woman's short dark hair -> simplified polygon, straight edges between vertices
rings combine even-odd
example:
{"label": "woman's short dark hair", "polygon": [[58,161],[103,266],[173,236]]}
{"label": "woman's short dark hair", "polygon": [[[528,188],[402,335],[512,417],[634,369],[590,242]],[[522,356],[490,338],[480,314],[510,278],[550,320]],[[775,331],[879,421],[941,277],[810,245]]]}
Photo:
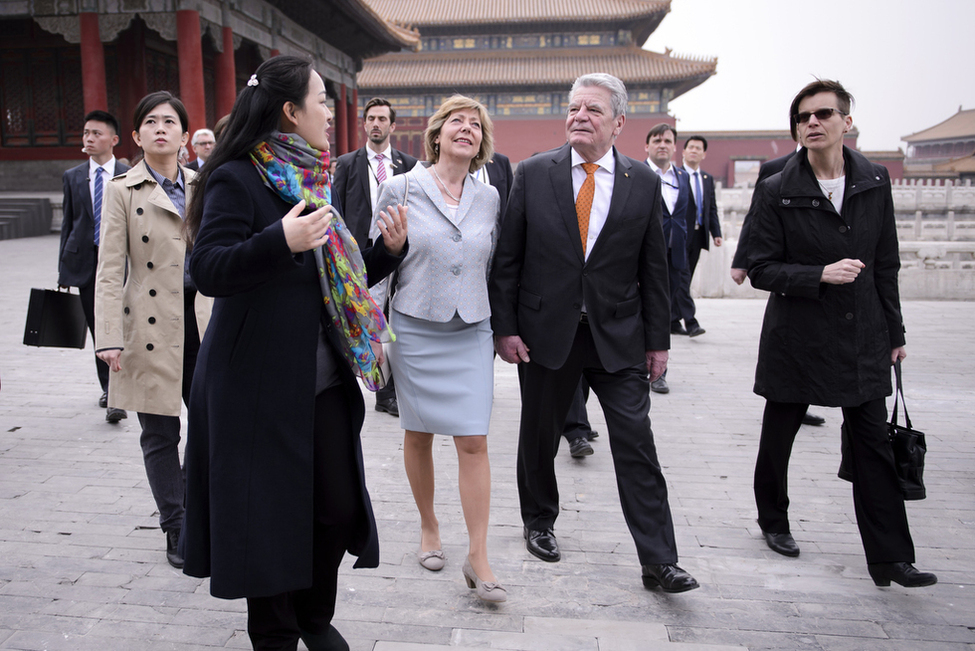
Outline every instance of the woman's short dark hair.
{"label": "woman's short dark hair", "polygon": [[846,90],[839,81],[818,79],[813,82],[809,83],[795,96],[790,107],[789,120],[792,138],[795,142],[799,141],[795,116],[797,115],[799,104],[806,98],[824,92],[831,92],[837,97],[838,103],[837,108],[846,115],[850,115],[852,106],[855,101],[851,93]]}
{"label": "woman's short dark hair", "polygon": [[176,112],[181,124],[183,134],[189,132],[189,120],[187,111],[183,103],[168,91],[156,91],[145,96],[138,104],[134,113],[134,130],[138,131],[149,113],[158,106],[165,103],[169,103]]}
{"label": "woman's short dark hair", "polygon": [[211,156],[194,180],[195,190],[188,210],[185,226],[192,242],[201,224],[206,185],[210,174],[224,163],[244,157],[280,127],[280,114],[285,103],[290,102],[302,108],[307,95],[312,68],[311,60],[293,56],[281,55],[269,59],[260,65],[237,97],[225,128],[217,140]]}

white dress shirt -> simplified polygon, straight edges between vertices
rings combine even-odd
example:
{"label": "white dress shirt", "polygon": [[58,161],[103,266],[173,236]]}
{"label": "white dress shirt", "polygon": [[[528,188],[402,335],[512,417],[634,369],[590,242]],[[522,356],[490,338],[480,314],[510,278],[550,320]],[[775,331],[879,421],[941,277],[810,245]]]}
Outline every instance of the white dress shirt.
{"label": "white dress shirt", "polygon": [[89,194],[92,201],[92,207],[94,210],[94,187],[96,175],[96,170],[99,166],[104,170],[102,179],[103,183],[103,197],[104,195],[104,185],[115,176],[116,159],[113,155],[104,165],[99,165],[91,158],[89,158],[89,172],[88,176]]}
{"label": "white dress shirt", "polygon": [[[377,168],[378,162],[376,158],[377,153],[367,146],[366,149],[370,173],[369,177],[371,208],[374,210],[377,203],[379,186]],[[386,179],[392,178],[393,173],[393,169],[391,157],[391,146],[387,145],[386,149],[381,152],[383,156],[383,163],[386,169]]]}
{"label": "white dress shirt", "polygon": [[664,201],[667,208],[671,215],[674,213],[675,205],[679,195],[679,185],[675,170],[675,166],[672,163],[665,174],[648,158],[647,161],[652,170],[660,176],[662,183],[662,192]]}
{"label": "white dress shirt", "polygon": [[[587,241],[585,256],[587,260],[595,242],[606,222],[612,198],[614,186],[615,163],[614,148],[610,149],[601,159],[594,162],[599,166],[594,175],[595,186],[593,200],[590,212]],[[574,203],[587,176],[582,166],[586,161],[572,148],[571,153],[573,196]]]}

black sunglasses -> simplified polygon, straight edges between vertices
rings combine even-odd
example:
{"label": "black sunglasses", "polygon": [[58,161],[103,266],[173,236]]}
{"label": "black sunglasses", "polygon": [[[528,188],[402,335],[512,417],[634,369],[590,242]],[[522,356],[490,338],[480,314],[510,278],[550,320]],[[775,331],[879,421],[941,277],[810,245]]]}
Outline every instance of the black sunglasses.
{"label": "black sunglasses", "polygon": [[802,112],[794,115],[793,118],[797,124],[803,124],[808,122],[811,116],[815,116],[819,122],[825,121],[832,117],[835,112],[843,116],[849,115],[848,114],[836,108],[827,107],[810,112]]}

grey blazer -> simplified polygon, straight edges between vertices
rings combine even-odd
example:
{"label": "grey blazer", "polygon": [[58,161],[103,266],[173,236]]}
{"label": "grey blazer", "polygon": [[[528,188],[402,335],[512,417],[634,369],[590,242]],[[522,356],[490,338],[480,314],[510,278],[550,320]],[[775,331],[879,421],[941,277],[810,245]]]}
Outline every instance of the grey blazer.
{"label": "grey blazer", "polygon": [[392,305],[395,310],[412,317],[437,322],[449,322],[457,312],[465,323],[476,323],[490,317],[487,282],[500,225],[500,196],[493,186],[483,184],[470,175],[466,179],[460,205],[454,218],[428,169],[429,163],[423,162],[406,174],[396,175],[382,184],[374,218],[378,220],[380,210],[403,203],[408,177],[409,181],[408,213],[407,217],[410,248],[399,268]]}

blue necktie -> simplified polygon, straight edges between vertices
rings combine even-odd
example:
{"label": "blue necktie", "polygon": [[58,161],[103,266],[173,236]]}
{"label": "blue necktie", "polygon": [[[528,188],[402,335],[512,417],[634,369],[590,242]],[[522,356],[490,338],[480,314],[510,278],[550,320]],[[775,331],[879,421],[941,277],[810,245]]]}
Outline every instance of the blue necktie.
{"label": "blue necktie", "polygon": [[695,198],[697,213],[697,223],[702,226],[703,223],[702,217],[703,215],[702,190],[700,180],[700,173],[697,171],[694,172],[695,182]]}
{"label": "blue necktie", "polygon": [[103,189],[103,183],[102,174],[105,170],[101,167],[97,167],[95,172],[93,206],[94,224],[94,244],[99,247],[100,241],[100,225],[102,205]]}

